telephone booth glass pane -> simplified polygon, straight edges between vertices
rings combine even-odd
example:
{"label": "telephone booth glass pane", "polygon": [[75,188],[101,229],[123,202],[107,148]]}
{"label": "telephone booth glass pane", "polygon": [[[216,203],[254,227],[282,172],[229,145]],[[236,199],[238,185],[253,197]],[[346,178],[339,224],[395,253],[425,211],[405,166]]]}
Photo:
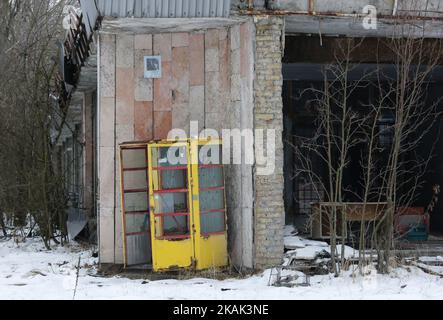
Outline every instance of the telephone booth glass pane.
{"label": "telephone booth glass pane", "polygon": [[219,190],[215,191],[200,191],[200,212],[206,212],[218,210],[223,210],[224,208],[224,190]]}
{"label": "telephone booth glass pane", "polygon": [[149,232],[150,228],[149,227],[149,215],[145,214],[141,214],[137,215],[133,214],[134,215],[126,215],[126,230],[127,234],[134,234],[145,233]]}
{"label": "telephone booth glass pane", "polygon": [[124,184],[125,190],[148,190],[147,175],[147,174],[146,170],[141,170],[139,171],[124,171],[123,174]]}
{"label": "telephone booth glass pane", "polygon": [[188,184],[187,157],[187,152],[186,147],[179,147],[174,146],[170,147],[158,147],[152,149],[154,189],[155,215],[156,230],[155,235],[159,238],[183,238],[190,237],[189,217]]}
{"label": "telephone booth glass pane", "polygon": [[199,171],[199,178],[200,188],[204,189],[207,188],[212,188],[221,187],[224,185],[223,172],[223,168],[219,167],[214,167],[206,168],[202,166],[200,166]]}
{"label": "telephone booth glass pane", "polygon": [[226,227],[225,214],[225,201],[224,182],[223,167],[221,166],[222,154],[220,145],[208,145],[199,147],[199,162],[200,214],[201,234],[206,235],[224,232]]}
{"label": "telephone booth glass pane", "polygon": [[215,213],[205,213],[201,215],[201,232],[203,235],[207,235],[216,233],[220,233],[225,231],[225,212],[219,212]]}
{"label": "telephone booth glass pane", "polygon": [[125,193],[124,197],[125,203],[125,210],[127,213],[143,211],[148,211],[148,196],[147,191],[145,192],[129,193]]}
{"label": "telephone booth glass pane", "polygon": [[149,212],[148,193],[148,181],[147,146],[135,146],[133,147],[122,147],[121,151],[122,171],[121,173],[122,183],[123,206],[122,204],[124,222],[125,246],[125,263],[127,266],[149,264],[152,262]]}
{"label": "telephone booth glass pane", "polygon": [[123,163],[125,169],[145,168],[147,168],[146,149],[147,148],[139,148],[135,149],[123,149],[122,155],[122,159]]}

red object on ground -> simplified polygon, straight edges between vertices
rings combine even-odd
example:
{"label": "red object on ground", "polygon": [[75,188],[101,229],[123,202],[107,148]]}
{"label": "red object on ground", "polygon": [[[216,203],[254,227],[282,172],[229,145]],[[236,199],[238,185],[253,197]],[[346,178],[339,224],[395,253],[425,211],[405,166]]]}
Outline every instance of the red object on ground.
{"label": "red object on ground", "polygon": [[398,207],[397,211],[394,224],[395,230],[398,234],[403,235],[407,233],[411,228],[411,226],[417,226],[424,225],[428,233],[430,229],[430,218],[428,214],[425,214],[425,209],[422,207]]}

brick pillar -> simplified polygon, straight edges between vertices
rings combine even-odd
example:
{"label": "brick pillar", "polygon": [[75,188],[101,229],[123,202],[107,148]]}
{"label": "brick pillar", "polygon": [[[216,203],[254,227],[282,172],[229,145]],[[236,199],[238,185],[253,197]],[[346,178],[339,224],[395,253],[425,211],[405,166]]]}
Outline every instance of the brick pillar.
{"label": "brick pillar", "polygon": [[254,87],[255,96],[254,129],[274,129],[276,134],[276,159],[275,172],[268,176],[259,176],[256,171],[254,180],[255,190],[255,268],[261,269],[281,263],[284,251],[284,207],[283,194],[284,188],[283,165],[283,144],[282,140],[283,120],[282,85],[283,84],[282,65],[284,30],[284,17],[255,17],[256,33],[256,56],[255,69],[256,75]]}

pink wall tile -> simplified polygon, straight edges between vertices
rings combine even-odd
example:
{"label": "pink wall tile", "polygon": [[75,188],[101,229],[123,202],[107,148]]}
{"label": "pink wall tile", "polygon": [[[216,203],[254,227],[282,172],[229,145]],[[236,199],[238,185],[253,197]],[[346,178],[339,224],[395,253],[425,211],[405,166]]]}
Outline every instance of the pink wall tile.
{"label": "pink wall tile", "polygon": [[172,34],[172,47],[184,47],[189,46],[189,33],[184,33],[176,33]]}
{"label": "pink wall tile", "polygon": [[222,96],[227,94],[221,91],[220,84],[220,72],[206,72],[205,77],[206,78],[205,83],[205,112],[211,113],[218,112],[226,107],[225,102],[221,98]]}
{"label": "pink wall tile", "polygon": [[117,68],[116,87],[116,123],[122,125],[132,125],[134,121],[134,68]]}
{"label": "pink wall tile", "polygon": [[172,128],[172,112],[170,111],[155,111],[154,114],[154,139],[157,140],[166,139],[169,132]]}
{"label": "pink wall tile", "polygon": [[204,34],[191,34],[190,37],[190,85],[195,86],[204,85],[204,63],[205,59],[204,46]]}
{"label": "pink wall tile", "polygon": [[135,50],[135,61],[134,65],[135,69],[135,89],[134,96],[136,101],[153,101],[153,79],[144,79],[144,57],[152,55],[152,51],[148,50]]}
{"label": "pink wall tile", "polygon": [[154,79],[154,111],[171,111],[172,107],[172,101],[171,78],[171,62],[166,62],[162,61],[162,77],[158,79]]}
{"label": "pink wall tile", "polygon": [[220,81],[221,89],[225,92],[229,91],[230,85],[230,49],[229,42],[227,38],[219,41],[219,60],[220,68],[219,66],[220,76]]}
{"label": "pink wall tile", "polygon": [[170,62],[172,57],[172,37],[170,33],[166,33],[168,34],[156,34],[154,35],[153,46],[153,51],[154,55],[161,55],[162,57],[162,61],[166,62]]}
{"label": "pink wall tile", "polygon": [[219,72],[219,55],[220,57],[219,48],[219,31],[216,29],[211,29],[206,32],[205,37],[205,72]]}
{"label": "pink wall tile", "polygon": [[180,47],[176,48],[173,48],[172,55],[172,87],[173,92],[172,95],[172,101],[173,105],[176,103],[183,103],[189,101],[190,73],[190,64],[189,47]]}
{"label": "pink wall tile", "polygon": [[177,103],[173,105],[172,116],[172,128],[175,129],[180,129],[184,130],[187,134],[189,133],[190,121],[190,107],[188,103],[187,102],[185,103]]}
{"label": "pink wall tile", "polygon": [[135,141],[149,141],[153,139],[153,102],[135,102],[135,116],[134,131]]}
{"label": "pink wall tile", "polygon": [[249,24],[245,23],[240,26],[240,45],[241,55],[240,53],[241,59],[241,73],[242,77],[247,77],[249,73],[250,67],[250,56],[248,44],[250,40]]}
{"label": "pink wall tile", "polygon": [[217,29],[210,29],[206,31],[205,36],[205,48],[207,49],[214,48],[218,48],[219,36],[219,30]]}
{"label": "pink wall tile", "polygon": [[117,68],[133,68],[134,64],[134,35],[118,34],[116,37],[116,64]]}
{"label": "pink wall tile", "polygon": [[142,34],[140,35],[135,35],[134,42],[134,48],[137,50],[152,50],[152,35]]}

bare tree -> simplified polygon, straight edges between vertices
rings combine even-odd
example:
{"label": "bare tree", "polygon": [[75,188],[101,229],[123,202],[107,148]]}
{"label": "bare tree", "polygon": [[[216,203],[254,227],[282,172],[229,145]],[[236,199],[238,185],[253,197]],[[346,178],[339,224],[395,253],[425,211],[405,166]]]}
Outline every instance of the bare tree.
{"label": "bare tree", "polygon": [[[316,190],[319,201],[330,203],[328,210],[318,213],[328,218],[331,249],[332,270],[337,276],[345,261],[344,245],[337,251],[337,243],[349,240],[346,201],[350,197],[362,205],[358,242],[360,272],[373,261],[372,253],[369,258],[366,253],[376,249],[379,272],[389,273],[395,236],[394,223],[399,207],[407,207],[412,204],[421,190],[424,175],[432,158],[433,147],[428,153],[420,157],[416,151],[423,142],[439,115],[437,108],[442,100],[428,102],[427,93],[433,71],[441,60],[442,42],[438,40],[429,40],[417,33],[417,25],[403,16],[398,22],[399,33],[379,43],[392,55],[392,65],[388,67],[378,63],[374,71],[362,74],[358,79],[350,80],[350,74],[360,64],[352,59],[352,54],[361,44],[358,40],[345,39],[338,43],[333,63],[325,67],[323,86],[304,90],[314,97],[310,102],[310,106],[316,116],[316,131],[313,137],[296,137],[298,142],[294,147],[296,162],[295,174],[306,176]],[[351,160],[351,150],[358,145],[363,146],[360,156],[361,177],[354,177],[360,185],[357,191],[350,188],[343,181]],[[349,102],[355,91],[361,88],[372,89],[372,99],[357,108]],[[377,203],[376,214],[369,222],[364,218],[371,202]],[[326,172],[317,172],[312,162],[313,155],[326,168]]]}
{"label": "bare tree", "polygon": [[428,103],[427,98],[427,93],[435,67],[441,62],[442,52],[442,41],[437,39],[430,40],[425,38],[417,29],[416,21],[412,17],[402,16],[397,22],[395,34],[383,44],[391,51],[394,58],[395,78],[391,79],[380,71],[381,76],[390,80],[388,88],[382,86],[380,80],[378,84],[381,99],[376,106],[380,113],[388,113],[392,115],[394,121],[383,130],[389,130],[392,135],[392,142],[386,164],[376,177],[378,184],[377,188],[380,196],[386,199],[388,206],[386,214],[377,224],[373,237],[375,241],[374,245],[378,253],[378,265],[381,272],[388,272],[395,238],[394,223],[398,207],[410,207],[422,185],[421,179],[428,168],[429,162],[432,157],[432,150],[422,158],[418,157],[415,151],[421,144],[440,114],[437,108],[442,99]]}
{"label": "bare tree", "polygon": [[[293,146],[299,163],[295,169],[295,174],[306,176],[315,187],[318,199],[331,203],[330,207],[324,212],[318,213],[326,216],[329,224],[329,230],[331,247],[332,269],[337,276],[340,271],[340,266],[344,261],[344,245],[341,246],[340,252],[338,252],[337,242],[339,238],[343,243],[346,236],[346,219],[343,218],[346,187],[343,182],[345,171],[349,163],[349,151],[361,142],[361,126],[366,120],[367,116],[361,114],[349,105],[349,100],[355,90],[366,85],[364,77],[356,81],[350,82],[349,75],[357,65],[351,63],[352,53],[361,45],[361,41],[349,38],[340,42],[335,53],[334,63],[327,66],[324,70],[324,80],[321,88],[310,88],[301,94],[308,92],[315,97],[311,101],[312,113],[316,115],[316,132],[314,137],[305,138],[299,137],[300,144]],[[326,176],[316,172],[311,161],[313,156],[319,159],[320,163],[326,168]]]}
{"label": "bare tree", "polygon": [[66,197],[63,188],[63,175],[55,169],[55,146],[52,137],[52,119],[54,115],[61,112],[56,89],[56,75],[58,71],[59,50],[56,42],[64,39],[64,32],[62,25],[64,1],[36,0],[27,1],[19,0],[12,1],[6,0],[0,2],[0,60],[4,68],[0,76],[0,110],[4,116],[0,125],[1,132],[0,145],[3,151],[0,157],[0,212],[13,219],[16,226],[27,224],[29,214],[38,225],[40,233],[48,249],[51,240],[58,241],[55,237],[57,230],[61,230],[62,236],[66,234],[65,219]]}

